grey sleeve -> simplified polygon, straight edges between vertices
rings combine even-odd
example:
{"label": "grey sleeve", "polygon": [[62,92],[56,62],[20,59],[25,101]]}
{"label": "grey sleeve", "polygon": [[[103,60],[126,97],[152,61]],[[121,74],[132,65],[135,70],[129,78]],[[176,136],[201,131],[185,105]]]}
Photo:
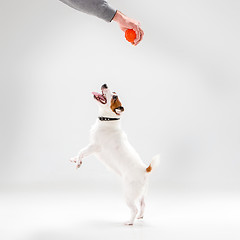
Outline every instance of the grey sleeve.
{"label": "grey sleeve", "polygon": [[116,10],[109,6],[107,2],[108,1],[102,0],[60,0],[60,1],[77,10],[93,15],[102,19],[108,22],[111,22],[114,16],[115,16]]}

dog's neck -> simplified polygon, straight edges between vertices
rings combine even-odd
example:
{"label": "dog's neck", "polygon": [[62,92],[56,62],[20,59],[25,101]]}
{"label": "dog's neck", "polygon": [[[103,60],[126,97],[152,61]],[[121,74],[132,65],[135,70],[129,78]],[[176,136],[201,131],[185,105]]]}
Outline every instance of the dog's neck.
{"label": "dog's neck", "polygon": [[106,117],[102,117],[102,116],[97,118],[101,121],[119,121],[120,119],[121,118],[116,118]]}
{"label": "dog's neck", "polygon": [[119,128],[120,126],[120,116],[117,115],[110,110],[100,110],[98,113],[98,117],[97,121],[99,126],[106,128],[104,127],[111,128]]}
{"label": "dog's neck", "polygon": [[96,124],[101,128],[108,128],[106,129],[112,128],[110,129],[115,128],[117,129],[121,128],[121,122],[120,118],[110,117],[101,117],[103,116],[99,117],[98,116]]}

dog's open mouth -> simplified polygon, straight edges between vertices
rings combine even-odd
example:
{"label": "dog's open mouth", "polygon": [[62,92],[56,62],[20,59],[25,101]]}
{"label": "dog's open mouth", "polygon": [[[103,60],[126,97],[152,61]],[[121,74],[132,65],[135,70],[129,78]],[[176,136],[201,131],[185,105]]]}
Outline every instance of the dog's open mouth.
{"label": "dog's open mouth", "polygon": [[96,92],[92,92],[93,95],[96,100],[103,104],[106,104],[107,103],[107,99],[106,98],[103,94],[104,93],[101,94]]}

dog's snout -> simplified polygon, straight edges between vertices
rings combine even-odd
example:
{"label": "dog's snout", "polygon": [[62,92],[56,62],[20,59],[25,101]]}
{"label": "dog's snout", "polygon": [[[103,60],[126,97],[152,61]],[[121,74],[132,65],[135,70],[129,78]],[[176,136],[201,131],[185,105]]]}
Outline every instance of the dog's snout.
{"label": "dog's snout", "polygon": [[104,89],[108,89],[108,88],[107,84],[103,84],[101,88],[103,90]]}
{"label": "dog's snout", "polygon": [[119,97],[115,95],[114,94],[112,98],[115,100]]}

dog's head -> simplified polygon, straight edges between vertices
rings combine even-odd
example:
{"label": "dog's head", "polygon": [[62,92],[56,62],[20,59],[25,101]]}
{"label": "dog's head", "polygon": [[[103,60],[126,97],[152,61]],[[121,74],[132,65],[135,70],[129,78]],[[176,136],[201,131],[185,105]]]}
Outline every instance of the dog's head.
{"label": "dog's head", "polygon": [[120,117],[121,113],[124,111],[124,107],[122,105],[116,92],[112,92],[105,83],[101,87],[101,93],[96,92],[92,92],[93,95],[99,106],[99,114],[106,117]]}

